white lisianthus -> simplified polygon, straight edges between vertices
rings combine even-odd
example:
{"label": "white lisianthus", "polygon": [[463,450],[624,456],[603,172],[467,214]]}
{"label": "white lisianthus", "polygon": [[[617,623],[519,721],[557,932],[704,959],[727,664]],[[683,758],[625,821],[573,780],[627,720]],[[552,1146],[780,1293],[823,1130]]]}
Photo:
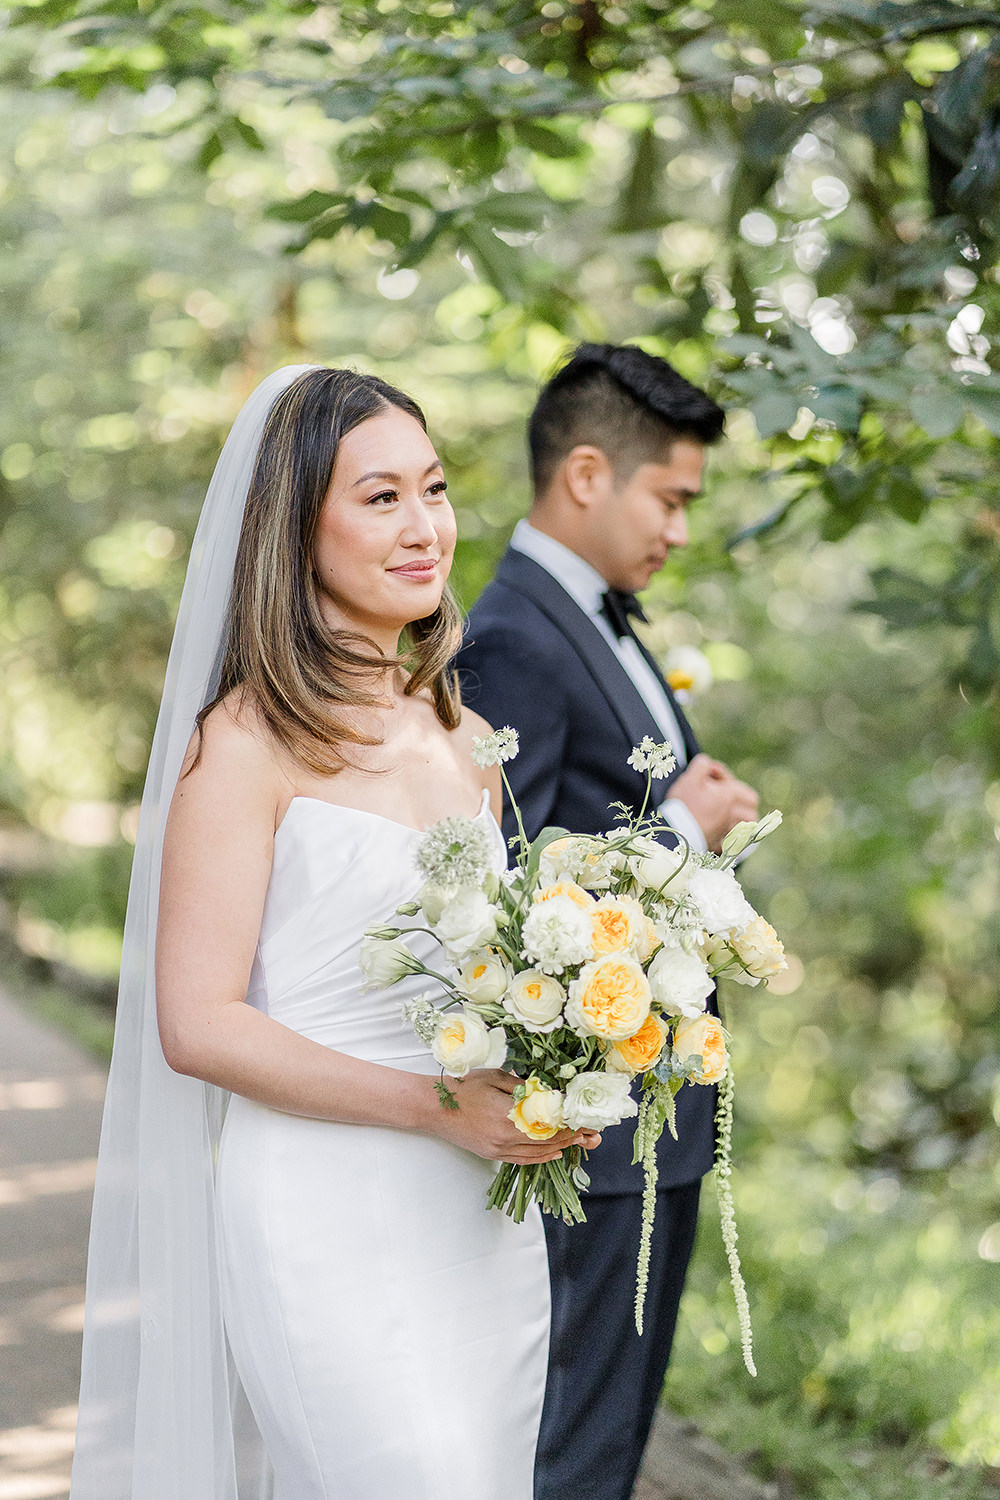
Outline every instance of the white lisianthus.
{"label": "white lisianthus", "polygon": [[456,887],[443,885],[435,881],[428,881],[421,887],[417,898],[421,910],[429,925],[435,926],[448,902],[456,895]]}
{"label": "white lisianthus", "polygon": [[590,1129],[599,1130],[618,1123],[625,1118],[637,1115],[638,1106],[630,1094],[630,1077],[622,1072],[581,1072],[567,1082],[563,1112],[564,1123],[571,1129]]}
{"label": "white lisianthus", "polygon": [[660,949],[649,968],[648,978],[654,1000],[665,1013],[692,1019],[705,1010],[706,1001],[713,988],[712,979],[705,965],[697,955],[689,953],[681,946],[671,944]]}
{"label": "white lisianthus", "polygon": [[591,944],[591,923],[589,915],[568,896],[560,895],[533,904],[526,917],[522,928],[523,956],[547,974],[555,974],[567,967],[584,962],[594,954]]}
{"label": "white lisianthus", "polygon": [[633,851],[627,857],[628,872],[645,888],[655,891],[663,890],[665,896],[676,897],[683,892],[694,867],[683,850],[669,847],[652,837],[641,836],[633,841]]}
{"label": "white lisianthus", "polygon": [[487,946],[496,937],[498,909],[493,906],[481,890],[469,888],[458,891],[447,903],[434,926],[435,932],[452,960],[463,960],[474,950]]}
{"label": "white lisianthus", "polygon": [[510,980],[510,970],[498,955],[488,950],[472,952],[460,968],[458,987],[472,1002],[485,1003],[498,1001],[503,995]]}
{"label": "white lisianthus", "polygon": [[741,822],[736,824],[725,837],[722,843],[722,856],[733,860],[752,844],[757,843],[776,829],[782,822],[782,815],[780,811],[775,810],[756,822]]}
{"label": "white lisianthus", "polygon": [[366,988],[383,988],[391,986],[408,974],[420,972],[423,966],[414,956],[401,938],[386,939],[378,936],[367,935],[360,944],[359,965],[366,981]]}
{"label": "white lisianthus", "polygon": [[695,905],[705,930],[712,935],[730,937],[744,931],[756,914],[745,897],[734,874],[728,869],[702,867],[694,871],[687,884],[687,897]]}
{"label": "white lisianthus", "polygon": [[732,946],[740,962],[753,982],[772,977],[788,968],[783,946],[774,929],[763,917],[757,915],[740,935],[732,940]]}
{"label": "white lisianthus", "polygon": [[505,1008],[528,1032],[545,1033],[555,1030],[562,1022],[566,993],[557,980],[539,969],[527,969],[513,976],[509,983],[504,999]]}
{"label": "white lisianthus", "polygon": [[433,1056],[445,1072],[454,1077],[463,1078],[473,1069],[501,1067],[506,1058],[507,1042],[503,1028],[487,1028],[485,1022],[473,1011],[464,1006],[461,1013],[442,1013],[439,1017],[431,1048]]}

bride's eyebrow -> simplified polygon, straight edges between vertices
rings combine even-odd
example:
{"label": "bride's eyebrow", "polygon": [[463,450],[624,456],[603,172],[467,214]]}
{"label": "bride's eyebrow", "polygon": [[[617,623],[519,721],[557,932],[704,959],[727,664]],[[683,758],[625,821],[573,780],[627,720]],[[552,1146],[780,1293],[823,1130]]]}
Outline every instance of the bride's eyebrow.
{"label": "bride's eyebrow", "polygon": [[[373,480],[380,480],[400,482],[402,475],[388,471],[371,471],[361,476],[352,486],[352,488],[358,487]],[[426,469],[421,477],[425,478],[436,470],[444,470],[441,461],[437,460]]]}

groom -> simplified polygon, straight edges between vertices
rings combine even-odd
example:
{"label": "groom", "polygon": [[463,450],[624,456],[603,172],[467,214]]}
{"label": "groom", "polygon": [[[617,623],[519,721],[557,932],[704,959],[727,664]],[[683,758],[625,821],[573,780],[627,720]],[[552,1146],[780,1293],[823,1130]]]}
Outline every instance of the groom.
{"label": "groom", "polygon": [[[666,822],[698,850],[717,849],[733,824],[757,817],[757,795],[722,764],[701,753],[689,723],[630,621],[643,613],[634,596],[687,539],[686,508],[700,491],[705,448],[721,437],[723,409],[661,359],[634,347],[585,344],[543,388],[528,427],[535,498],[528,519],[519,523],[496,574],[473,609],[459,663],[464,699],[496,727],[511,725],[520,733],[520,753],[507,767],[529,839],[549,824],[588,834],[605,831],[616,821],[609,805],[620,801],[639,811],[646,779],[628,765],[628,755],[645,735],[671,742],[679,763],[661,802]],[[536,1463],[534,1500],[629,1500],[661,1390],[694,1237],[701,1177],[713,1165],[714,1088],[687,1085],[677,1098],[677,1143],[665,1131],[660,1143],[656,1221],[642,1338],[634,1330],[633,1302],[641,1217],[642,1169],[632,1165],[632,1130],[612,1127],[588,1162],[587,1223],[571,1227],[544,1216],[553,1293],[549,1371]]]}

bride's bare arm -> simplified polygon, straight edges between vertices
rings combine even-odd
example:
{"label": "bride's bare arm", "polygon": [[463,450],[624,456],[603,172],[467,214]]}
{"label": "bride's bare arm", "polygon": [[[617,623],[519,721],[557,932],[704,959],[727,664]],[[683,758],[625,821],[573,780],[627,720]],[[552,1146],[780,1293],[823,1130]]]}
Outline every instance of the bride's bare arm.
{"label": "bride's bare arm", "polygon": [[161,1044],[169,1066],[285,1112],[345,1122],[379,1124],[434,1133],[484,1157],[519,1162],[549,1160],[574,1139],[591,1146],[596,1137],[564,1131],[544,1144],[528,1141],[506,1117],[513,1078],[492,1070],[475,1073],[455,1087],[459,1110],[442,1110],[430,1077],[390,1068],[329,1049],[270,1018],[245,1003],[270,872],[275,827],[290,793],[264,739],[219,709],[207,724],[200,761],[178,784],[167,823],[163,857],[156,958],[157,1006]]}

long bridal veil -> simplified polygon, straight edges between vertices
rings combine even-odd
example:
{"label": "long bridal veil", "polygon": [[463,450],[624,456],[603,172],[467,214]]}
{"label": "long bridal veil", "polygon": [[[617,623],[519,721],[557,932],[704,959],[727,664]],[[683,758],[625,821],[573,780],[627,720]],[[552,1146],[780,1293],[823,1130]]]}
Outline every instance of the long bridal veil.
{"label": "long bridal veil", "polygon": [[128,902],[114,1048],[101,1137],[90,1243],[79,1424],[70,1500],[264,1500],[269,1488],[244,1399],[230,1368],[217,1287],[212,1161],[225,1099],[217,1089],[169,1070],[160,1050],[155,1016],[154,955],[163,833],[170,801],[199,709],[214,696],[220,670],[237,542],[259,442],[271,407],[279,394],[312,365],[284,367],[261,383],[239,413],[217,464],[196,533],[174,635],[142,803]]}

